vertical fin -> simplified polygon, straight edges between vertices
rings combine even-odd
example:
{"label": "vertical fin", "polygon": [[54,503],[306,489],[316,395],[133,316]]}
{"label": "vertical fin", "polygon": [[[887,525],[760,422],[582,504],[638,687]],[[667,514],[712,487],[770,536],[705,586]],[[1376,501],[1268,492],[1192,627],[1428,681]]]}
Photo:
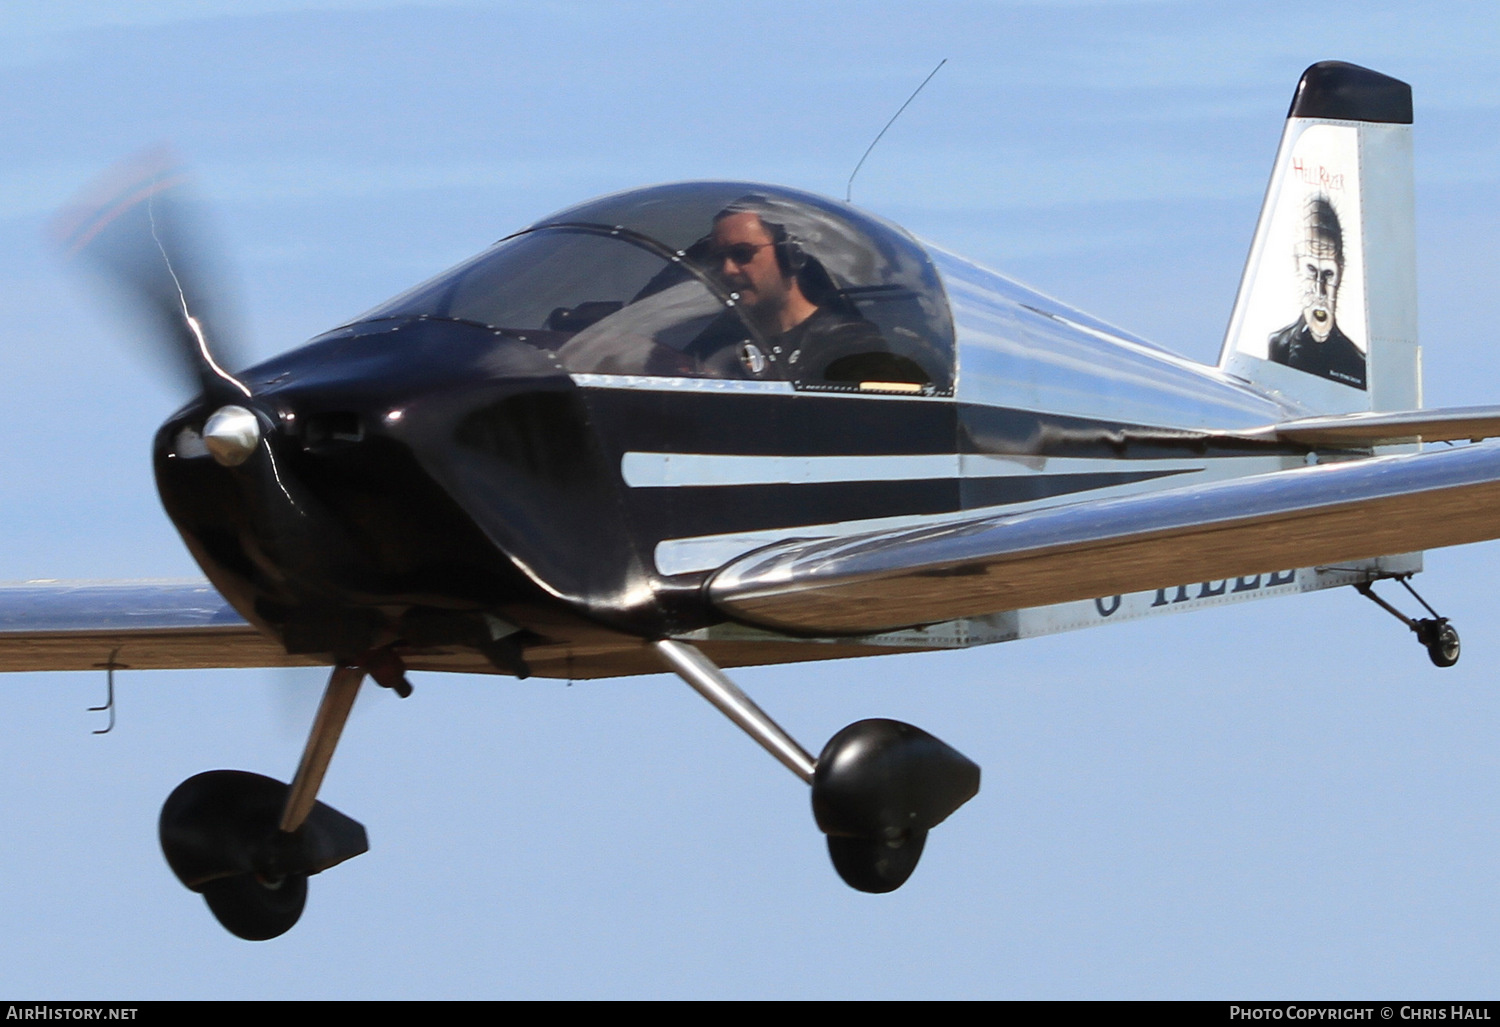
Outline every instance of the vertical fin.
{"label": "vertical fin", "polygon": [[1417,409],[1421,404],[1421,373],[1417,329],[1410,86],[1395,79],[1345,62],[1320,62],[1304,71],[1293,99],[1222,350],[1220,367],[1315,413]]}

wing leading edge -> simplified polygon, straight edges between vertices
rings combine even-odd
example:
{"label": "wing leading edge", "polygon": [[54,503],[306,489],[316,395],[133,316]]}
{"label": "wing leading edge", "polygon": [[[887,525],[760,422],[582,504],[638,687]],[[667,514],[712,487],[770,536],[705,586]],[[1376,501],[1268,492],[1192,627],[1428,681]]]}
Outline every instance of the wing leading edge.
{"label": "wing leading edge", "polygon": [[710,598],[721,611],[744,623],[799,634],[867,634],[1011,610],[1300,567],[1323,565],[1500,537],[1500,445],[1482,444],[1441,451],[1326,464],[1189,487],[915,529],[892,530],[836,539],[798,539],[768,546],[724,565],[707,584]]}

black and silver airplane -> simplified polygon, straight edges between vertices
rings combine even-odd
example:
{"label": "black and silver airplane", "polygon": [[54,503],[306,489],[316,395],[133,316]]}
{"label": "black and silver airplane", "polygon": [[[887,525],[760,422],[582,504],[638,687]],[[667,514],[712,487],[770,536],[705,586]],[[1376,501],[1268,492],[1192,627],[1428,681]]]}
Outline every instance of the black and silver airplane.
{"label": "black and silver airplane", "polygon": [[[1331,62],[1311,66],[1298,84],[1218,366],[1194,363],[929,244],[856,207],[793,190],[731,181],[657,186],[595,199],[537,221],[462,264],[289,353],[241,372],[227,355],[175,216],[177,179],[159,163],[139,166],[68,221],[66,245],[137,301],[192,383],[195,397],[157,431],[153,463],[163,505],[208,579],[204,584],[17,585],[0,588],[0,670],[331,665],[329,684],[292,783],[221,769],[189,778],[165,802],[159,828],[168,865],[235,935],[262,940],[286,932],[302,913],[308,878],[366,850],[365,828],[315,798],[362,680],[407,693],[410,669],[582,679],[674,671],[806,783],[837,873],[862,892],[893,891],[913,872],[929,832],[979,790],[979,767],[911,724],[875,719],[850,724],[813,755],[738,689],[721,668],[970,646],[1244,599],[1350,585],[1375,598],[1371,583],[1418,573],[1422,549],[1500,537],[1500,447],[1459,446],[1424,452],[1420,444],[1500,435],[1500,408],[1422,410],[1416,321],[1410,87],[1367,69]],[[1445,618],[1401,616],[1440,666],[1457,661],[1459,638]]]}

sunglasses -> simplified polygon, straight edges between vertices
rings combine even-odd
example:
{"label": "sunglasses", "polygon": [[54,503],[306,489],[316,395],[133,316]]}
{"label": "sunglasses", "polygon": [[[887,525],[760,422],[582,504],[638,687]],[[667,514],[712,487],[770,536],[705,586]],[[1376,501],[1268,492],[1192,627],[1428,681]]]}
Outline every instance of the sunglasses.
{"label": "sunglasses", "polygon": [[760,249],[775,245],[769,242],[760,244],[740,243],[709,250],[705,255],[706,262],[712,266],[718,266],[727,260],[737,265],[743,266],[752,262]]}

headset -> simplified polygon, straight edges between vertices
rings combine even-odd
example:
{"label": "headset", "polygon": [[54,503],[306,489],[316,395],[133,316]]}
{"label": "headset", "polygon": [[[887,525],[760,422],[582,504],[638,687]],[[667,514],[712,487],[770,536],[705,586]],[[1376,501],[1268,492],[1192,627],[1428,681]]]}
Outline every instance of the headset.
{"label": "headset", "polygon": [[773,218],[774,205],[764,195],[752,193],[737,199],[724,207],[714,218],[715,222],[732,215],[742,213],[752,213],[756,215],[771,236],[777,263],[784,276],[790,277],[798,275],[808,262],[808,256],[800,240],[781,223]]}

